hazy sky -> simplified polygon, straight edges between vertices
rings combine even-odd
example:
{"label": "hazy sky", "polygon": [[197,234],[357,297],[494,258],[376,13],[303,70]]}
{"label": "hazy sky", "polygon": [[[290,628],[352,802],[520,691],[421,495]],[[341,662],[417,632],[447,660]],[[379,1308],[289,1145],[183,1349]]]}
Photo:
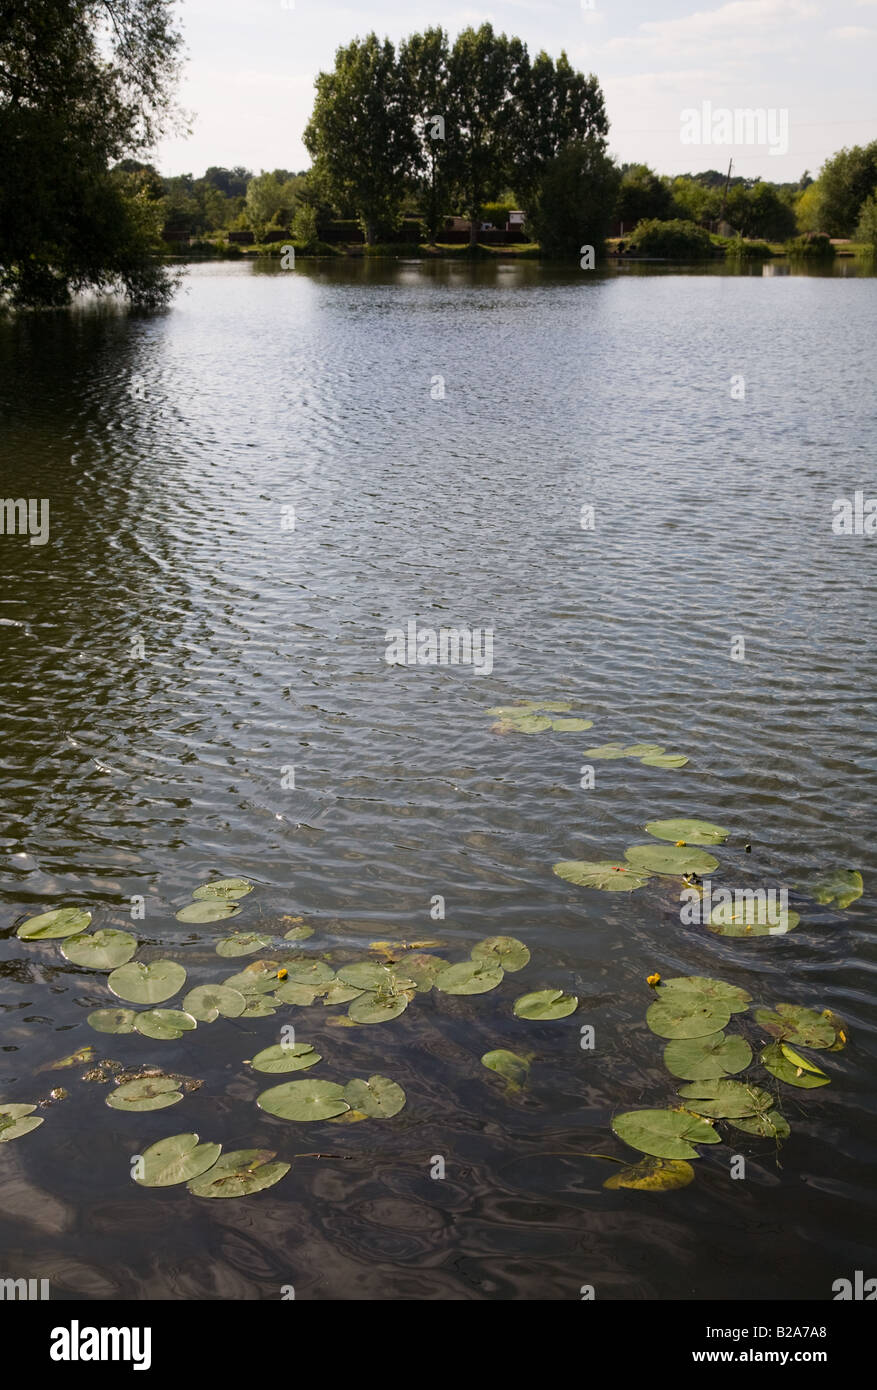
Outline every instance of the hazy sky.
{"label": "hazy sky", "polygon": [[[725,167],[733,155],[736,172],[781,181],[795,179],[808,167],[814,175],[825,158],[841,146],[877,139],[877,0],[612,0],[509,0],[493,5],[420,4],[389,0],[350,6],[337,0],[181,0],[188,55],[180,99],[193,116],[189,139],[164,141],[156,159],[163,173],[202,173],[209,164],[301,170],[311,163],[300,138],[311,111],[315,73],[332,67],[336,47],[373,30],[394,39],[437,24],[451,34],[489,20],[497,30],[522,37],[533,55],[542,47],[555,57],[564,49],[576,67],[597,74],[606,95],[612,152],[623,160],[646,161],[663,174]],[[714,108],[762,108],[788,112],[788,153],[771,155],[767,144],[682,144],[680,134],[683,109],[703,110],[704,101]],[[781,149],[782,116],[775,114],[772,144]]]}

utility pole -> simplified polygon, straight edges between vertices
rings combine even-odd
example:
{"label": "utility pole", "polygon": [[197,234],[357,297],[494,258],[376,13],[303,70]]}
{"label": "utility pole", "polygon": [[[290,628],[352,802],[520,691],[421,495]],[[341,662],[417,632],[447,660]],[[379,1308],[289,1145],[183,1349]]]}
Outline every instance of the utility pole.
{"label": "utility pole", "polygon": [[729,162],[729,167],[724,190],[719,222],[722,223],[725,221],[725,215],[728,192],[733,165],[733,158]]}

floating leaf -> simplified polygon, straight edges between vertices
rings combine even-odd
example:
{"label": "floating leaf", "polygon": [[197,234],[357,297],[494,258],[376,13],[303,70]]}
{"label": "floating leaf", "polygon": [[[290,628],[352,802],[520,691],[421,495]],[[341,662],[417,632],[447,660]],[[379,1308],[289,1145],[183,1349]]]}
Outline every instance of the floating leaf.
{"label": "floating leaf", "polygon": [[580,886],[596,888],[605,891],[632,891],[642,886],[649,881],[650,873],[628,864],[608,861],[591,862],[585,861],[562,861],[553,865],[553,872],[564,880]]}
{"label": "floating leaf", "polygon": [[735,1074],[741,1072],[751,1063],[752,1055],[751,1047],[745,1039],[737,1035],[727,1036],[721,1031],[693,1038],[679,1038],[669,1042],[664,1052],[664,1063],[672,1075],[688,1080],[698,1080]]}
{"label": "floating leaf", "polygon": [[290,1045],[278,1044],[260,1051],[251,1061],[255,1070],[266,1073],[287,1073],[308,1068],[321,1061],[321,1056],[316,1052],[311,1044],[298,1043]]}
{"label": "floating leaf", "polygon": [[236,934],[220,940],[215,947],[216,953],[222,957],[231,958],[248,955],[269,945],[271,938],[267,936],[252,932]]}
{"label": "floating leaf", "polygon": [[298,941],[306,939],[314,934],[314,928],[304,924],[293,927],[285,933],[284,939],[288,941]]}
{"label": "floating leaf", "polygon": [[679,875],[694,873],[699,875],[711,873],[718,868],[718,860],[704,850],[696,847],[654,844],[631,846],[625,853],[625,857],[636,869],[647,872],[668,875]]}
{"label": "floating leaf", "polygon": [[668,1191],[685,1187],[694,1179],[694,1170],[689,1163],[683,1160],[664,1159],[647,1156],[634,1165],[627,1166],[603,1182],[603,1188],[614,1190],[625,1188],[648,1191]]}
{"label": "floating leaf", "polygon": [[78,908],[62,908],[40,914],[29,919],[18,928],[17,935],[22,940],[39,940],[67,938],[84,932],[91,922],[91,912]]}
{"label": "floating leaf", "polygon": [[469,960],[448,966],[436,975],[434,985],[438,991],[454,995],[469,995],[486,993],[495,988],[502,982],[504,972],[502,968],[487,961]]}
{"label": "floating leaf", "polygon": [[775,903],[766,901],[763,896],[757,900],[753,900],[752,893],[759,892],[763,894],[765,890],[738,890],[735,894],[736,901],[719,903],[711,912],[708,925],[719,935],[733,937],[776,935],[785,934],[793,930],[800,922],[800,915],[792,910],[777,908]]}
{"label": "floating leaf", "polygon": [[514,1003],[513,1012],[516,1017],[536,1021],[561,1019],[574,1013],[579,1004],[576,996],[566,994],[560,989],[544,989],[520,996]]}
{"label": "floating leaf", "polygon": [[693,1144],[714,1144],[722,1141],[708,1120],[696,1116],[685,1110],[663,1109],[644,1109],[622,1113],[613,1119],[612,1128],[619,1138],[636,1149],[659,1158],[692,1159],[700,1157]]}
{"label": "floating leaf", "polygon": [[[489,707],[485,712],[493,716],[502,717],[508,716],[513,717],[525,714],[534,707],[528,702],[521,702],[515,705]],[[568,709],[572,707],[567,705],[563,708]]]}
{"label": "floating leaf", "polygon": [[242,971],[225,979],[222,984],[245,995],[271,993],[278,985],[277,972],[280,964],[276,961],[263,960],[252,963]]}
{"label": "floating leaf", "polygon": [[99,1032],[109,1034],[127,1034],[134,1031],[135,1010],[120,1008],[110,1008],[93,1011],[88,1016],[87,1021],[92,1028]]}
{"label": "floating leaf", "polygon": [[847,1043],[847,1025],[839,1016],[828,1009],[822,1011],[822,1017],[826,1019],[836,1030],[836,1040],[832,1047],[827,1050],[834,1052],[842,1051],[845,1047]]}
{"label": "floating leaf", "polygon": [[778,1110],[774,1109],[765,1113],[729,1120],[734,1128],[760,1137],[771,1138],[778,1141],[787,1139],[790,1134],[790,1128],[786,1120]]}
{"label": "floating leaf", "polygon": [[220,1154],[222,1146],[217,1143],[200,1143],[198,1134],[191,1133],[172,1136],[158,1141],[144,1150],[142,1157],[144,1171],[142,1176],[133,1178],[140,1185],[146,1187],[166,1187],[189,1181],[201,1175],[214,1165]]}
{"label": "floating leaf", "polygon": [[527,946],[518,939],[506,936],[491,936],[475,944],[470,953],[473,960],[487,962],[502,968],[506,973],[515,973],[525,967],[530,959],[530,952]]}
{"label": "floating leaf", "polygon": [[659,998],[647,1011],[646,1020],[650,1029],[659,1036],[670,1039],[691,1039],[702,1038],[723,1030],[730,1020],[730,1010],[717,1001],[704,1001],[696,996]]}
{"label": "floating leaf", "polygon": [[864,889],[862,874],[856,870],[835,869],[824,873],[812,888],[813,895],[817,902],[824,904],[835,902],[838,909],[844,909],[862,896]]}
{"label": "floating leaf", "polygon": [[795,1065],[784,1055],[780,1043],[776,1042],[767,1046],[760,1055],[760,1059],[765,1068],[778,1079],[793,1086],[804,1089],[816,1088],[830,1083],[830,1077],[818,1076]]}
{"label": "floating leaf", "polygon": [[418,991],[425,993],[432,989],[437,974],[448,966],[448,961],[434,955],[422,953],[407,954],[404,961],[404,970],[406,975],[412,979]]}
{"label": "floating leaf", "polygon": [[396,1083],[380,1075],[373,1075],[366,1080],[355,1079],[347,1083],[343,1092],[344,1098],[353,1110],[374,1118],[389,1118],[399,1113],[406,1103],[406,1097],[403,1089]]}
{"label": "floating leaf", "polygon": [[307,1007],[313,1004],[317,996],[317,989],[311,986],[291,980],[287,980],[278,986],[274,993],[273,998],[279,1002],[296,1006]]}
{"label": "floating leaf", "polygon": [[480,1060],[484,1066],[500,1075],[515,1088],[519,1089],[525,1085],[528,1078],[530,1068],[527,1060],[514,1052],[503,1049],[499,1049],[485,1053]]}
{"label": "floating leaf", "polygon": [[42,1064],[36,1071],[61,1069],[81,1065],[92,1060],[96,1054],[93,1045],[86,1045],[75,1052],[53,1062]]}
{"label": "floating leaf", "polygon": [[[399,974],[398,970],[373,961],[363,961],[339,967],[337,977],[341,982],[358,990],[375,992],[379,990],[392,988]],[[405,977],[405,987],[410,987],[413,982],[407,976],[407,962],[402,973]]]}
{"label": "floating leaf", "polygon": [[209,882],[198,887],[192,894],[193,899],[198,900],[218,899],[224,902],[235,902],[253,891],[253,886],[249,881],[239,878],[227,878]]}
{"label": "floating leaf", "polygon": [[661,753],[663,754],[652,754],[642,757],[640,761],[643,765],[662,768],[670,768],[672,769],[684,767],[688,762],[689,758],[683,755]]}
{"label": "floating leaf", "polygon": [[166,1108],[182,1100],[183,1096],[178,1079],[166,1076],[142,1077],[121,1084],[106,1097],[106,1104],[115,1109],[134,1112],[151,1111]]}
{"label": "floating leaf", "polygon": [[587,758],[600,759],[612,759],[626,757],[626,751],[622,744],[616,743],[609,743],[596,747],[592,747],[584,750],[583,756]]}
{"label": "floating leaf", "polygon": [[[360,996],[364,991],[336,980],[328,988],[323,996],[324,1007],[342,1003],[346,1003]],[[307,986],[301,986],[305,990]]]}
{"label": "floating leaf", "polygon": [[257,1105],[263,1110],[282,1119],[298,1121],[320,1121],[342,1113],[350,1107],[345,1097],[343,1087],[335,1083],[310,1079],[293,1082],[286,1082],[262,1092],[257,1098]]}
{"label": "floating leaf", "polygon": [[539,701],[527,700],[523,704],[536,711],[554,713],[561,713],[570,711],[572,707],[571,703],[551,700],[545,701]]}
{"label": "floating leaf", "polygon": [[197,1197],[210,1198],[234,1198],[248,1196],[272,1186],[282,1179],[290,1170],[290,1164],[283,1162],[271,1162],[276,1156],[274,1151],[250,1149],[234,1151],[222,1155],[209,1171],[188,1182],[188,1190]]}
{"label": "floating leaf", "polygon": [[298,962],[291,962],[288,967],[289,979],[294,982],[312,985],[323,985],[331,983],[336,977],[336,972],[327,962],[318,959]]}
{"label": "floating leaf", "polygon": [[625,756],[633,756],[641,758],[645,756],[651,756],[664,753],[665,749],[662,745],[643,743],[639,743],[624,748],[623,752]]}
{"label": "floating leaf", "polygon": [[0,1142],[10,1142],[31,1132],[44,1123],[44,1118],[31,1115],[37,1107],[33,1104],[0,1102]]}
{"label": "floating leaf", "polygon": [[502,723],[507,726],[508,731],[524,733],[535,733],[547,731],[552,728],[553,720],[546,716],[531,713],[516,716],[512,719],[506,717]]}
{"label": "floating leaf", "polygon": [[107,980],[108,987],[116,996],[130,1002],[141,1004],[153,1004],[164,1001],[177,993],[186,981],[187,973],[184,967],[169,959],[162,959],[147,965],[141,962],[131,962],[112,971]]}
{"label": "floating leaf", "polygon": [[659,995],[662,999],[678,1001],[695,1001],[699,1003],[716,1003],[727,1009],[729,1013],[745,1012],[751,1001],[751,995],[741,988],[709,977],[688,976],[690,977],[671,977],[664,982]]}
{"label": "floating leaf", "polygon": [[817,1049],[829,1048],[835,1041],[835,1028],[832,1022],[823,1015],[813,1010],[790,1004],[778,1004],[775,1012],[763,1009],[755,1011],[755,1021],[774,1037],[784,1041]]}
{"label": "floating leaf", "polygon": [[245,1007],[243,1013],[238,1016],[243,1018],[272,1016],[278,1011],[272,997],[261,995],[247,995],[245,999]]}
{"label": "floating leaf", "polygon": [[745,1082],[722,1079],[698,1080],[680,1088],[679,1095],[691,1102],[691,1108],[700,1114],[715,1118],[730,1118],[750,1116],[769,1110],[773,1105],[773,1097],[770,1092]]}
{"label": "floating leaf", "polygon": [[61,949],[62,956],[76,965],[98,970],[111,970],[128,962],[137,950],[137,939],[130,933],[113,929],[103,929],[91,934],[80,934],[67,939]]}
{"label": "floating leaf", "polygon": [[672,818],[668,819],[650,821],[643,827],[647,832],[659,839],[673,842],[684,841],[688,844],[699,845],[717,845],[725,842],[730,832],[725,828],[704,820],[685,818]]}
{"label": "floating leaf", "polygon": [[555,718],[551,720],[551,727],[553,731],[564,732],[581,732],[593,727],[594,721],[589,719],[575,718]]}
{"label": "floating leaf", "polygon": [[190,1013],[179,1010],[169,1010],[157,1009],[139,1013],[135,1016],[134,1025],[136,1030],[143,1035],[158,1040],[175,1040],[180,1038],[185,1031],[190,1031],[198,1026],[196,1020]]}
{"label": "floating leaf", "polygon": [[202,986],[194,987],[183,999],[184,1009],[198,1021],[209,1023],[214,1021],[221,1015],[232,1019],[242,1015],[246,1006],[245,996],[241,992],[226,985]]}
{"label": "floating leaf", "polygon": [[407,1008],[409,1000],[405,993],[386,997],[370,992],[361,995],[350,1003],[347,1016],[356,1024],[377,1024],[392,1020]]}
{"label": "floating leaf", "polygon": [[784,1057],[796,1067],[804,1070],[818,1076],[826,1076],[824,1072],[786,1043],[781,1043],[781,1049]]}
{"label": "floating leaf", "polygon": [[227,919],[236,915],[240,912],[240,907],[233,904],[213,899],[192,902],[176,912],[175,917],[179,922],[203,924]]}

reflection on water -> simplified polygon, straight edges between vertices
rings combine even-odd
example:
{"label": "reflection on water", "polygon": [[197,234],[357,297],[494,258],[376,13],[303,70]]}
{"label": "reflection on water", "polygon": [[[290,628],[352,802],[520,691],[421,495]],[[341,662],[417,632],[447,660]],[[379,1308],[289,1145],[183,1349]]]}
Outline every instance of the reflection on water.
{"label": "reflection on water", "polygon": [[[575,1298],[585,1282],[601,1297],[826,1298],[833,1278],[866,1264],[863,1232],[874,1207],[876,969],[869,893],[844,913],[810,907],[789,937],[734,942],[680,924],[672,884],[614,896],[573,888],[550,873],[556,859],[620,856],[653,817],[694,814],[732,827],[736,844],[719,854],[730,882],[796,887],[819,867],[874,867],[871,542],[831,534],[832,501],[874,487],[873,332],[877,281],[845,274],[763,275],[629,267],[592,277],[537,265],[402,264],[305,264],[289,275],[259,264],[197,266],[169,313],[133,319],[106,305],[18,319],[0,328],[3,495],[50,498],[50,544],[0,539],[3,749],[0,1098],[33,1101],[59,1083],[71,1090],[34,1135],[0,1149],[1,1237],[9,1273],[52,1279],[53,1296],[278,1298],[285,1283],[308,1298]],[[244,874],[258,885],[234,924],[249,928],[298,912],[317,928],[303,950],[361,953],[373,938],[440,937],[453,960],[498,931],[527,941],[532,963],[485,996],[420,995],[402,1017],[378,1028],[334,1029],[322,1005],[261,1019],[221,1020],[173,1042],[93,1035],[84,1016],[109,1001],[102,977],[66,963],[55,944],[18,941],[19,916],[61,902],[91,905],[96,924],[131,928],[130,897],[145,897],[142,958],[173,954],[197,985],[232,973],[211,947],[226,928],[183,926],[173,914],[211,874]],[[693,1186],[665,1196],[602,1190],[609,1165],[576,1155],[623,1151],[608,1129],[613,1111],[675,1100],[658,1040],[643,1023],[649,972],[720,975],[769,1005],[785,999],[840,1013],[852,1044],[831,1058],[832,1086],[787,1101],[793,1133],[778,1166],[769,1144],[739,1136],[748,1180],[730,1181],[727,1144],[704,1153]],[[243,1064],[291,1019],[322,1054],[321,1077],[387,1075],[404,1086],[409,1104],[394,1121],[290,1126],[255,1109],[260,1084]],[[131,1190],[130,1155],[183,1128],[236,1147],[344,1153],[343,1160],[299,1159],[279,1186],[245,1202],[205,1203],[180,1190]],[[36,1068],[89,1042],[126,1065],[156,1063],[205,1080],[171,1115],[110,1112],[101,1086]],[[414,616],[427,626],[494,626],[494,672],[386,665],[384,633]],[[589,733],[497,737],[484,707],[527,696],[568,700],[595,721]],[[594,791],[579,787],[583,748],[612,739],[654,741],[690,754],[682,771],[600,762]],[[579,1013],[558,1023],[523,1023],[510,1013],[517,994],[550,984],[579,994]],[[496,1046],[533,1054],[529,1088],[512,1096],[478,1059]],[[596,1028],[595,1052],[578,1046],[583,1023]],[[595,530],[580,529],[583,504],[595,506]],[[434,895],[446,898],[446,920],[429,917]],[[444,1156],[446,1178],[430,1178],[432,1156]],[[728,659],[743,634],[747,662]]]}

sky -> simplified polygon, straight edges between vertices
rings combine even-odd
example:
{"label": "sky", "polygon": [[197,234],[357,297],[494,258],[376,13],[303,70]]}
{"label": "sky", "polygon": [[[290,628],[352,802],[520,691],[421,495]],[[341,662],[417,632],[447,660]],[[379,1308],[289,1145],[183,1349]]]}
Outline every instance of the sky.
{"label": "sky", "polygon": [[[165,139],[156,151],[156,164],[164,174],[201,173],[210,165],[301,170],[311,163],[301,139],[312,108],[315,74],[332,68],[337,47],[372,31],[396,41],[412,32],[439,25],[451,35],[489,20],[496,30],[524,39],[532,55],[544,48],[554,58],[564,49],[576,68],[596,74],[604,90],[610,123],[610,150],[623,162],[646,162],[663,175],[734,166],[734,175],[795,182],[806,169],[815,176],[824,160],[841,147],[877,139],[877,0],[648,0],[512,0],[485,6],[388,1],[352,5],[333,0],[181,0],[179,6],[187,53],[179,100],[190,116],[191,135]],[[723,127],[723,111],[765,110],[764,127]]]}

